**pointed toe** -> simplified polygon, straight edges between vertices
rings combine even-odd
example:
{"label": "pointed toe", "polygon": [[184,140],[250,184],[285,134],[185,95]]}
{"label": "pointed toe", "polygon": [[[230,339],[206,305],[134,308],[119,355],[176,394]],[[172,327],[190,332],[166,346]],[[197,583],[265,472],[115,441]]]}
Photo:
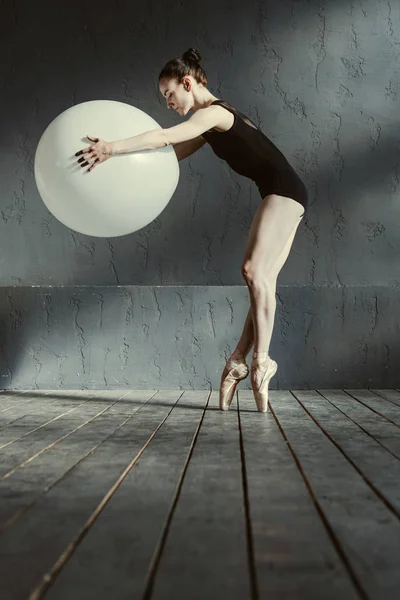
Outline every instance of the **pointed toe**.
{"label": "pointed toe", "polygon": [[[276,374],[278,366],[276,362],[269,358],[263,360],[256,363],[253,357],[253,362],[251,370],[251,376],[252,374],[251,382],[256,405],[259,412],[265,413],[268,411],[269,399],[269,393],[268,389],[271,378]],[[267,366],[264,364],[268,362]]]}
{"label": "pointed toe", "polygon": [[233,397],[237,387],[238,383],[247,377],[249,373],[249,368],[245,362],[237,363],[232,361],[228,361],[222,374],[219,393],[219,405],[221,410],[228,410],[232,402]]}

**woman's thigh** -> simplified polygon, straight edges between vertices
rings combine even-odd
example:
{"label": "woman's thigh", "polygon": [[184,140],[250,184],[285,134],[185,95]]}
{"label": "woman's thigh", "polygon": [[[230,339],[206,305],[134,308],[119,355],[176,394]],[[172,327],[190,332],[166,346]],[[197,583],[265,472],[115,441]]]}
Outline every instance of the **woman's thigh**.
{"label": "woman's thigh", "polygon": [[290,198],[273,194],[265,197],[256,211],[250,228],[242,265],[242,269],[260,270],[265,274],[271,276],[277,276],[288,256],[298,227],[303,217],[304,207],[298,202]]}

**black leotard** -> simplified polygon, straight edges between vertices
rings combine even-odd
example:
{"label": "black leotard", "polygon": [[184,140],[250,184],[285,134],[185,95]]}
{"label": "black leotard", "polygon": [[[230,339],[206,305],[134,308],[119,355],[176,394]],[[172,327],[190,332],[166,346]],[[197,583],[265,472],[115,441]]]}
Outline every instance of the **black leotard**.
{"label": "black leotard", "polygon": [[289,197],[300,203],[304,208],[304,215],[308,206],[308,197],[307,190],[303,182],[282,153],[264,133],[247,117],[228,103],[222,100],[215,100],[210,104],[219,104],[234,114],[234,124],[229,130],[222,132],[211,129],[202,134],[205,140],[209,143],[216,155],[225,160],[234,171],[251,179],[256,183],[262,198],[269,194],[276,194]]}

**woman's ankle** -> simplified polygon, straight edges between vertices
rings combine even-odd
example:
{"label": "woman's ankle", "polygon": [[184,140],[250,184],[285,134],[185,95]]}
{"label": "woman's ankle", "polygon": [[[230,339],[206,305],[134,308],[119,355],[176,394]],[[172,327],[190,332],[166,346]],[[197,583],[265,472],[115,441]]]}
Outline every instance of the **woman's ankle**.
{"label": "woman's ankle", "polygon": [[253,358],[255,359],[262,360],[266,360],[268,357],[269,359],[269,352],[267,351],[254,351],[253,354]]}
{"label": "woman's ankle", "polygon": [[265,369],[267,364],[269,364],[270,360],[271,360],[267,351],[255,351],[253,352],[252,361],[252,366],[253,368],[257,368],[261,367]]}
{"label": "woman's ankle", "polygon": [[232,353],[230,357],[230,359],[237,360],[245,360],[246,356],[241,349],[236,348]]}

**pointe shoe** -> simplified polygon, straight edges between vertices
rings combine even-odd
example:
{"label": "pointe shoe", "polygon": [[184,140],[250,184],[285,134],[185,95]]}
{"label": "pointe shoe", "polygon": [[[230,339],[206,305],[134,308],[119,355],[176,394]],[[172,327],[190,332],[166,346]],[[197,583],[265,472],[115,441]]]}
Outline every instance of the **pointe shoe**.
{"label": "pointe shoe", "polygon": [[268,388],[270,380],[275,374],[277,371],[278,366],[276,362],[269,357],[266,352],[254,352],[253,354],[251,370],[251,383],[256,404],[259,412],[267,413],[268,407]]}
{"label": "pointe shoe", "polygon": [[249,369],[244,359],[236,360],[231,356],[228,360],[222,374],[221,379],[219,397],[219,405],[221,410],[228,410],[230,406],[237,386],[239,382],[247,377],[249,373]]}

